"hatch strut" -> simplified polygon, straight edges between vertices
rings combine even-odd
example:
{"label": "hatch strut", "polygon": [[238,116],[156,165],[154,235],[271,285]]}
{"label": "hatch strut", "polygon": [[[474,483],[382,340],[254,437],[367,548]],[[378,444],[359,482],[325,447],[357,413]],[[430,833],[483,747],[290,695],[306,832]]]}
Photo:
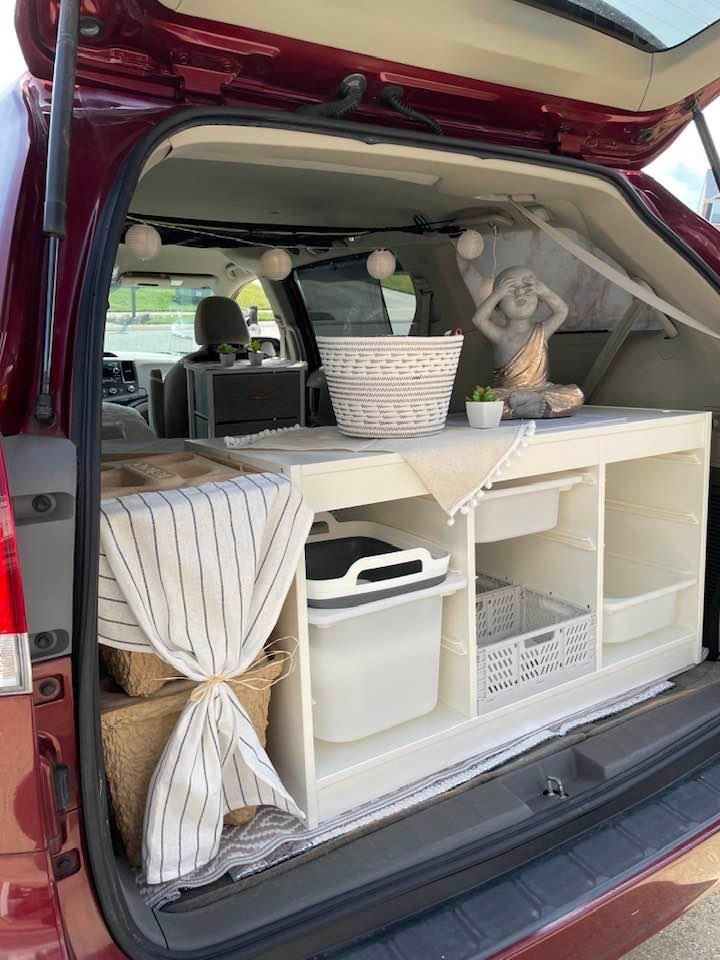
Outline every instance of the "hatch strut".
{"label": "hatch strut", "polygon": [[713,174],[716,183],[720,190],[720,154],[719,154],[703,112],[697,100],[694,100],[692,104],[692,112],[694,121]]}
{"label": "hatch strut", "polygon": [[42,362],[40,376],[40,388],[35,407],[35,419],[44,425],[52,425],[56,419],[51,390],[52,359],[60,242],[66,235],[67,205],[67,188],[72,117],[78,42],[80,0],[60,0],[50,113],[43,220],[43,232],[46,238],[46,273]]}

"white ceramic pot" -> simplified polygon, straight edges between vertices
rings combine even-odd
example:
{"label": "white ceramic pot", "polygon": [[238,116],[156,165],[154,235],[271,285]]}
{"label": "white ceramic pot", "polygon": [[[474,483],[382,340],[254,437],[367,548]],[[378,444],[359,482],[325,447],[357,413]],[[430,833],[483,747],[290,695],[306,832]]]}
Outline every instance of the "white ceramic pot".
{"label": "white ceramic pot", "polygon": [[236,355],[233,351],[233,353],[219,353],[221,367],[230,367],[234,365],[236,359]]}
{"label": "white ceramic pot", "polygon": [[251,366],[261,366],[264,358],[263,352],[248,351],[248,355],[249,361]]}
{"label": "white ceramic pot", "polygon": [[471,427],[482,429],[497,427],[501,420],[504,406],[503,401],[486,401],[478,402],[466,401],[466,410],[469,423]]}

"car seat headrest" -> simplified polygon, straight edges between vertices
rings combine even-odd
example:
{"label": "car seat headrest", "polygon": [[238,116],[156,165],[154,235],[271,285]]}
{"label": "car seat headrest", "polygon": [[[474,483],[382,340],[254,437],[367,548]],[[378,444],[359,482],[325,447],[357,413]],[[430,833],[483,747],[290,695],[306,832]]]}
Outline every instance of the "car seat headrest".
{"label": "car seat headrest", "polygon": [[210,296],[200,301],[196,309],[194,327],[194,334],[196,343],[201,346],[216,346],[224,342],[232,344],[247,344],[250,339],[248,328],[239,305],[231,298],[220,296]]}

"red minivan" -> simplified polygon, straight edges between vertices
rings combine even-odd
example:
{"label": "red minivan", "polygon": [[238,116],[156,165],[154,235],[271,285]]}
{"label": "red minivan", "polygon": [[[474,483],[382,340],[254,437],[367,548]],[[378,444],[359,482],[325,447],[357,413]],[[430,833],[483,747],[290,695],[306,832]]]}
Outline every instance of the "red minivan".
{"label": "red minivan", "polygon": [[[271,394],[231,432],[250,433],[303,421],[314,427],[335,422],[315,340],[318,334],[442,333],[461,326],[472,312],[448,246],[469,223],[484,229],[499,263],[511,236],[548,271],[573,272],[541,251],[517,217],[517,205],[720,332],[720,235],[642,171],[691,122],[697,123],[717,178],[720,164],[701,111],[720,91],[720,5],[579,0],[335,0],[242,0],[16,0],[16,28],[30,74],[0,99],[0,388],[2,559],[0,566],[0,747],[0,955],[9,959],[290,958],[618,958],[679,915],[720,880],[720,454],[710,470],[702,661],[653,693],[554,727],[452,789],[391,809],[319,844],[267,844],[249,865],[238,852],[196,880],[149,886],[126,857],[106,782],[100,715],[116,691],[97,657],[100,459],[127,451],[183,450],[190,431],[183,358],[216,358],[218,340],[191,319],[199,303],[231,343],[306,363],[302,417]],[[552,342],[551,363],[564,384],[593,380],[593,404],[720,412],[720,346],[650,309],[618,329],[620,307],[606,287],[589,285],[578,275],[580,312]],[[465,391],[491,371],[480,341],[462,356],[453,408],[462,412]],[[386,244],[398,257],[392,277],[372,278],[364,266],[368,252]],[[291,254],[290,270],[262,268],[262,253],[278,246]]]}

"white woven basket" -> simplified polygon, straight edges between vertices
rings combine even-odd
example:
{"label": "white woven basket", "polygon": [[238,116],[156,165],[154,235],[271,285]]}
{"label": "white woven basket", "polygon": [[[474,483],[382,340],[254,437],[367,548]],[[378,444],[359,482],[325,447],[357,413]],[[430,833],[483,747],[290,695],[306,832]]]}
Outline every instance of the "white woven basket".
{"label": "white woven basket", "polygon": [[346,435],[367,438],[412,437],[428,435],[442,430],[446,420],[463,340],[462,335],[441,337],[318,337],[317,341],[339,430]]}

